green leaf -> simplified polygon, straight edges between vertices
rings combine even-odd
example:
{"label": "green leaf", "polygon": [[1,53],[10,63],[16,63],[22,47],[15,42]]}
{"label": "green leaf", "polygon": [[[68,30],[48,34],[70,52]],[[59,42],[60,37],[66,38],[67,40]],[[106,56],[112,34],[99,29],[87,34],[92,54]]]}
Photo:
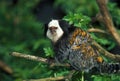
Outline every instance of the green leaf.
{"label": "green leaf", "polygon": [[81,13],[70,13],[63,18],[63,19],[67,21],[71,24],[74,24],[74,26],[79,27],[86,30],[88,26],[88,25],[91,20],[88,16],[86,16]]}
{"label": "green leaf", "polygon": [[45,56],[52,57],[54,56],[54,54],[53,50],[49,47],[45,48],[43,48],[44,52],[45,52]]}

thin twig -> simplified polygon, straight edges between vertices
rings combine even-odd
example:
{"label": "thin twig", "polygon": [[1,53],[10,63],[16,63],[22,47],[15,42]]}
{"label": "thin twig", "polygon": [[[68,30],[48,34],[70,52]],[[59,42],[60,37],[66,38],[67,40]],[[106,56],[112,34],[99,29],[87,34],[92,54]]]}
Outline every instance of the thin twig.
{"label": "thin twig", "polygon": [[112,20],[107,8],[106,3],[105,1],[107,0],[96,0],[100,10],[102,17],[104,22],[103,22],[113,37],[120,46],[120,36],[115,27]]}

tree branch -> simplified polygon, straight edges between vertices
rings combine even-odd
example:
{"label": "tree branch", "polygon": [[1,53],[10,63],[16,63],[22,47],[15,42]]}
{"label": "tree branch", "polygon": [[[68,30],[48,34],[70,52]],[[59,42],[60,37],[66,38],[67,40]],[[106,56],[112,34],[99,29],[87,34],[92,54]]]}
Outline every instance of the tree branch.
{"label": "tree branch", "polygon": [[94,32],[103,33],[108,33],[103,30],[96,28],[91,28],[86,31],[90,32]]}
{"label": "tree branch", "polygon": [[[69,67],[70,65],[66,63],[67,64],[60,64],[56,63],[53,59],[48,59],[44,58],[31,55],[19,53],[17,52],[12,52],[10,55],[17,57],[19,57],[27,59],[36,61],[41,62],[48,64],[49,64],[53,67],[54,66],[60,66]],[[93,42],[93,46],[94,44],[97,48],[99,52],[100,52],[107,57],[116,61],[120,62],[120,55],[118,54],[113,54],[104,49],[104,48],[97,43],[95,42]]]}
{"label": "tree branch", "polygon": [[63,76],[59,77],[52,77],[39,79],[35,79],[23,80],[24,81],[53,81],[64,80],[66,78]]}
{"label": "tree branch", "polygon": [[105,56],[113,60],[120,62],[120,55],[118,54],[113,54],[104,49],[104,48],[97,43],[95,42],[92,43],[97,47],[98,51],[104,55]]}
{"label": "tree branch", "polygon": [[117,31],[114,25],[110,15],[107,8],[106,3],[105,1],[107,0],[96,0],[100,10],[102,17],[104,22],[103,22],[108,29],[111,34],[118,44],[120,45],[120,36]]}
{"label": "tree branch", "polygon": [[[12,53],[9,54],[16,57],[18,57],[23,58],[36,61],[45,63],[51,65],[52,67],[55,66],[59,66],[70,67],[70,65],[68,64],[62,64],[54,63],[56,62],[52,59],[48,59],[44,58],[31,55],[20,53],[16,52],[12,52]],[[73,70],[66,76],[52,77],[49,78],[37,79],[23,80],[24,81],[55,81],[60,80],[71,79],[72,76],[75,71],[76,70]]]}
{"label": "tree branch", "polygon": [[31,60],[45,63],[50,65],[51,67],[56,66],[62,66],[69,67],[70,65],[66,63],[67,64],[60,64],[55,62],[54,59],[48,59],[41,57],[31,55],[27,54],[20,53],[16,52],[13,52],[9,54],[16,57],[18,57],[23,58]]}
{"label": "tree branch", "polygon": [[6,72],[10,74],[14,73],[13,72],[13,70],[7,65],[2,61],[0,59],[0,68]]}
{"label": "tree branch", "polygon": [[73,77],[72,76],[75,72],[75,70],[71,70],[73,71],[70,71],[68,75],[64,76],[52,77],[39,79],[35,79],[23,80],[24,81],[55,81],[63,80],[67,81],[65,80],[69,81],[71,81],[69,80]]}
{"label": "tree branch", "polygon": [[48,63],[48,59],[44,58],[31,55],[20,53],[16,52],[13,52],[9,54],[16,57],[19,57],[27,59],[36,61],[46,63]]}

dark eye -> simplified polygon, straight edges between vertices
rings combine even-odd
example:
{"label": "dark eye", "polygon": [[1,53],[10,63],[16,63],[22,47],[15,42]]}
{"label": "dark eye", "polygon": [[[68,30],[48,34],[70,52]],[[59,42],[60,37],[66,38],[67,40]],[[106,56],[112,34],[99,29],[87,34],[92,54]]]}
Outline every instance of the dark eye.
{"label": "dark eye", "polygon": [[59,29],[56,27],[54,27],[54,29]]}
{"label": "dark eye", "polygon": [[48,29],[58,29],[58,27],[55,27],[53,26]]}

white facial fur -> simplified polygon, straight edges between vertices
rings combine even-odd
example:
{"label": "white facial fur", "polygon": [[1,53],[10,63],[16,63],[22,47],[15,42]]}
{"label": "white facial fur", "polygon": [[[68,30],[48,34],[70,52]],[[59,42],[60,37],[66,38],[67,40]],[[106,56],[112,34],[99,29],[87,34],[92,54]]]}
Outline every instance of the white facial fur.
{"label": "white facial fur", "polygon": [[[51,20],[48,25],[48,27],[47,34],[46,34],[48,38],[52,40],[52,42],[56,43],[58,39],[62,36],[64,32],[63,31],[59,24],[58,20]],[[56,27],[57,27],[57,28],[54,33],[51,33],[49,29],[50,27],[54,27],[52,26]]]}

